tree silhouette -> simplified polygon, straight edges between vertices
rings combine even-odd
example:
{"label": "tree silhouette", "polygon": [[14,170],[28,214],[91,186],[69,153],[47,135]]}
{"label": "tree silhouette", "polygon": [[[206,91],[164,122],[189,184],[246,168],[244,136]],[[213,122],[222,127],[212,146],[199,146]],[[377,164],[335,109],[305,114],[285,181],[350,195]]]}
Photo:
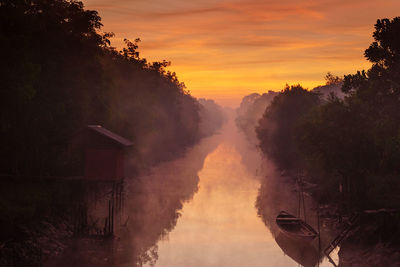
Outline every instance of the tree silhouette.
{"label": "tree silhouette", "polygon": [[317,182],[325,188],[319,193],[326,198],[331,193],[337,191],[339,182],[348,197],[346,205],[355,209],[398,205],[398,201],[393,196],[400,188],[397,163],[400,159],[400,100],[399,96],[400,66],[400,18],[396,18],[392,20],[384,19],[378,20],[375,26],[374,41],[365,52],[365,56],[374,65],[368,70],[345,76],[342,90],[348,95],[343,100],[332,98],[309,114],[297,130],[297,142],[310,169],[319,174],[315,177],[327,177]]}
{"label": "tree silhouette", "polygon": [[294,169],[299,167],[299,159],[297,147],[295,141],[295,135],[294,131],[300,118],[308,112],[319,103],[319,98],[316,93],[308,91],[299,85],[291,86],[287,85],[283,91],[275,97],[267,108],[256,130],[257,135],[260,142],[260,147],[263,152],[276,162],[281,169]]}
{"label": "tree silhouette", "polygon": [[171,64],[167,61],[149,63],[146,59],[140,57],[139,48],[140,39],[136,39],[132,42],[125,38],[125,48],[119,51],[112,47],[110,40],[114,33],[101,33],[101,19],[96,11],[85,10],[82,2],[65,0],[36,0],[18,1],[0,0],[0,78],[2,82],[0,94],[0,111],[1,155],[4,160],[0,164],[0,173],[14,175],[39,176],[80,174],[82,160],[79,147],[70,142],[79,130],[87,124],[101,124],[135,141],[136,167],[153,163],[179,154],[185,147],[194,143],[200,138],[200,103],[186,92],[184,83],[180,82],[176,74],[165,69]]}

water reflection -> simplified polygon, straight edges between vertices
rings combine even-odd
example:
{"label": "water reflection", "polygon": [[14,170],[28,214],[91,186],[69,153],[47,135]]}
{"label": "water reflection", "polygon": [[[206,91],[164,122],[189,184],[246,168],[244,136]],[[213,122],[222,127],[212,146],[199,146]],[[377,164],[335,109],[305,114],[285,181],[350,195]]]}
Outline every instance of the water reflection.
{"label": "water reflection", "polygon": [[133,181],[128,185],[127,194],[126,212],[129,217],[128,226],[125,232],[122,236],[123,245],[121,249],[131,256],[127,262],[133,265],[135,263],[140,266],[146,263],[152,266],[157,261],[158,257],[157,241],[165,237],[175,226],[181,214],[180,211],[184,203],[190,200],[198,189],[198,183],[199,181],[198,172],[203,166],[205,157],[217,146],[220,137],[218,135],[213,137],[205,139],[198,145],[192,149],[182,158],[169,162],[164,163],[153,169],[150,174],[140,177],[140,179]]}
{"label": "water reflection", "polygon": [[[283,175],[275,170],[274,166],[266,159],[262,159],[258,168],[261,172],[260,183],[261,183],[256,202],[257,213],[261,219],[270,231],[278,245],[284,253],[300,265],[308,267],[321,266],[332,266],[324,256],[322,251],[330,242],[335,235],[332,231],[328,221],[320,217],[320,223],[321,237],[320,241],[316,238],[310,242],[294,240],[283,234],[276,223],[276,216],[283,210],[300,217],[304,220],[304,212],[299,216],[299,191],[291,176]],[[317,207],[310,196],[305,195],[305,206],[306,222],[311,225],[314,229],[318,230],[318,226]],[[254,164],[246,166],[251,169]]]}
{"label": "water reflection", "polygon": [[[318,253],[319,244],[318,243],[318,238],[316,238],[310,242],[293,240],[282,233],[276,223],[276,217],[280,211],[285,210],[292,214],[298,214],[299,204],[298,195],[293,184],[289,181],[290,177],[285,177],[275,174],[274,176],[270,176],[263,178],[256,204],[259,215],[265,224],[270,230],[272,234],[275,238],[276,242],[285,254],[303,266],[310,267],[317,266],[322,255]],[[316,210],[315,210],[310,198],[306,198],[306,209],[307,221],[314,229],[318,229],[317,224]],[[322,249],[325,246],[330,238],[326,234],[322,234],[321,245]]]}
{"label": "water reflection", "polygon": [[[275,173],[273,166],[261,158],[256,149],[252,148],[239,133],[231,120],[224,127],[218,135],[205,139],[191,150],[182,158],[162,164],[146,175],[131,181],[127,185],[125,213],[120,230],[115,240],[107,242],[86,239],[80,239],[58,259],[50,262],[47,266],[178,266],[231,266],[297,266],[301,264],[305,266],[316,266],[320,258],[315,242],[307,246],[294,243],[279,235],[279,231],[275,223],[275,218],[281,209],[296,214],[298,201],[289,182],[285,184],[285,179]],[[312,202],[307,203],[310,224],[315,226],[316,219],[312,212]],[[320,266],[332,266],[325,262]]]}
{"label": "water reflection", "polygon": [[255,173],[251,173],[242,162],[242,157],[236,147],[236,142],[240,140],[233,123],[228,123],[222,131],[223,139],[215,151],[207,156],[203,168],[199,173],[199,189],[191,202],[185,204],[182,210],[182,215],[176,227],[165,240],[158,243],[159,258],[155,266],[295,266],[293,261],[289,257],[285,257],[268,230],[257,216],[257,212],[254,205],[258,193],[259,181]]}
{"label": "water reflection", "polygon": [[190,200],[198,189],[199,178],[198,173],[203,167],[205,157],[214,150],[220,141],[220,135],[203,139],[199,144],[188,150],[184,157],[161,164],[146,174],[126,182],[125,203],[124,213],[120,221],[122,227],[116,227],[116,239],[106,241],[98,239],[80,238],[72,241],[69,248],[60,255],[52,258],[46,262],[45,266],[77,267],[126,266],[140,266],[144,264],[153,265],[158,259],[157,241],[166,236],[175,226],[180,215],[180,211],[184,203]]}

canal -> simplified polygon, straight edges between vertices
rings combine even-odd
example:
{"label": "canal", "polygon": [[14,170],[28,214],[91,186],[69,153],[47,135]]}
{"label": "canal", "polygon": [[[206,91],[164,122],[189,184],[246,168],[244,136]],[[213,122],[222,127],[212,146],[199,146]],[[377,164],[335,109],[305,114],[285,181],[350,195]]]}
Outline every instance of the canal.
{"label": "canal", "polygon": [[[280,267],[301,266],[332,266],[318,251],[318,239],[314,240],[311,244],[302,244],[291,241],[281,235],[275,223],[276,216],[282,209],[296,213],[298,200],[291,184],[286,182],[285,178],[275,172],[273,165],[261,157],[256,148],[251,146],[235,126],[234,119],[230,119],[216,135],[204,139],[178,159],[160,164],[145,175],[129,181],[126,189],[124,214],[120,221],[121,227],[116,233],[116,238],[106,243],[89,239],[81,239],[73,243],[70,249],[47,265],[52,266],[155,266],[159,267],[210,266],[275,266]],[[316,221],[311,199],[307,198],[309,223],[315,227]],[[328,233],[323,241],[325,246],[330,237]]]}
{"label": "canal", "polygon": [[[277,179],[273,166],[248,144],[244,137],[237,129],[234,124],[234,120],[230,120],[221,130],[218,134],[205,140],[199,147],[212,143],[216,146],[205,156],[203,166],[198,172],[198,189],[190,200],[184,202],[175,226],[169,233],[161,237],[156,243],[157,253],[157,260],[152,261],[144,266],[231,266],[299,266],[299,262],[308,266],[318,265],[318,254],[314,254],[314,259],[301,259],[297,262],[285,253],[290,254],[293,250],[290,245],[282,248],[277,244],[276,237],[280,235],[277,230],[268,228],[260,216],[263,212],[256,204],[261,192],[260,187],[262,181],[267,174],[269,179]],[[286,196],[280,200],[281,206],[285,206],[285,199],[291,208],[297,203],[296,196],[290,197]],[[307,257],[308,251],[300,244],[299,250],[293,253],[302,255],[295,257]],[[333,266],[326,261],[322,261],[319,266]],[[196,148],[188,154],[189,158],[193,157],[192,153],[200,148]],[[271,214],[271,225],[277,214]],[[312,250],[318,248],[316,244],[309,249]],[[291,189],[283,190],[290,194]],[[277,188],[271,188],[275,193]],[[165,173],[164,169],[158,172]],[[185,165],[185,160],[180,160]],[[180,170],[175,165],[175,170]],[[284,250],[288,248],[292,251]]]}

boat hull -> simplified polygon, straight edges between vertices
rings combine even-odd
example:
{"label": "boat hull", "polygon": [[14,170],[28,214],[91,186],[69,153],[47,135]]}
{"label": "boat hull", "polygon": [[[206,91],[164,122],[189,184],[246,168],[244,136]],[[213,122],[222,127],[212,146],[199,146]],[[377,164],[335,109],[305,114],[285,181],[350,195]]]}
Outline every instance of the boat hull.
{"label": "boat hull", "polygon": [[312,227],[302,220],[284,211],[279,213],[276,219],[277,224],[282,233],[291,238],[295,240],[303,241],[307,241],[309,242],[313,240],[318,234]]}
{"label": "boat hull", "polygon": [[317,266],[319,259],[319,254],[317,250],[310,242],[306,242],[297,240],[290,238],[285,234],[279,233],[275,239],[276,242],[285,254],[295,261],[301,265],[305,267],[313,267]]}

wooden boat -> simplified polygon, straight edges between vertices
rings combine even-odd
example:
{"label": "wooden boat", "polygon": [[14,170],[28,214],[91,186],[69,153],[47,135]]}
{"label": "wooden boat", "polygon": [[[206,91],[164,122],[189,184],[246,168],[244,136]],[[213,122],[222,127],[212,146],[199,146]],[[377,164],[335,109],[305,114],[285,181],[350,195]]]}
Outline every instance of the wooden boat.
{"label": "wooden boat", "polygon": [[318,234],[311,226],[302,220],[282,210],[277,217],[276,222],[279,227],[281,231],[289,237],[297,240],[310,241],[314,239]]}

